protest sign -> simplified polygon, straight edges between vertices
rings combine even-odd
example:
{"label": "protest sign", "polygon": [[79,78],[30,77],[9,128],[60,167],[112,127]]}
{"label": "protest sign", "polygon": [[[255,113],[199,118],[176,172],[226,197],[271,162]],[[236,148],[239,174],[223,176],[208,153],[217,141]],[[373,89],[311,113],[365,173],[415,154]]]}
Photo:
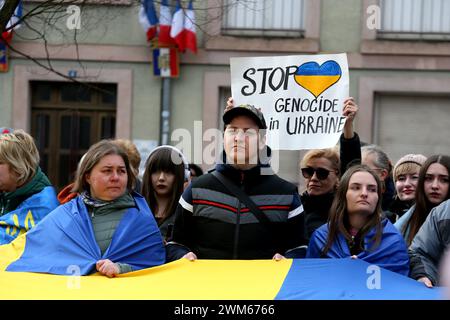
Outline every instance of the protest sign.
{"label": "protest sign", "polygon": [[230,58],[231,72],[232,94],[235,105],[250,104],[260,107],[264,114],[268,128],[267,133],[267,143],[273,150],[295,150],[332,147],[336,144],[343,129],[345,119],[342,115],[343,102],[349,95],[349,79],[347,58],[346,54],[334,54],[332,55],[305,55],[243,58]]}

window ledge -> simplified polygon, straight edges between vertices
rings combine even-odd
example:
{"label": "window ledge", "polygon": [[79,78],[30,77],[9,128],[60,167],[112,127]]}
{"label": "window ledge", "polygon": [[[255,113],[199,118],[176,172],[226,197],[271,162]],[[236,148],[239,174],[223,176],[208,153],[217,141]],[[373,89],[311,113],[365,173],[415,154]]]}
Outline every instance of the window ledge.
{"label": "window ledge", "polygon": [[265,38],[243,37],[227,36],[221,35],[223,36],[215,36],[205,41],[205,50],[224,50],[247,51],[257,51],[264,52],[271,51],[278,52],[315,53],[319,52],[319,39],[307,38],[293,38],[289,39],[283,38]]}
{"label": "window ledge", "polygon": [[361,54],[379,54],[402,55],[421,55],[444,56],[450,56],[450,42],[440,42],[432,41],[434,42],[397,40],[363,40],[361,43]]}
{"label": "window ledge", "polygon": [[234,29],[230,28],[228,29],[222,29],[222,35],[225,36],[248,37],[267,38],[282,38],[293,39],[304,38],[304,30],[274,30],[252,29]]}
{"label": "window ledge", "polygon": [[377,35],[377,39],[382,40],[397,40],[404,41],[402,40],[417,41],[425,41],[432,42],[441,41],[439,42],[446,41],[450,41],[450,33],[414,33],[400,32],[402,33],[394,32],[378,32]]}

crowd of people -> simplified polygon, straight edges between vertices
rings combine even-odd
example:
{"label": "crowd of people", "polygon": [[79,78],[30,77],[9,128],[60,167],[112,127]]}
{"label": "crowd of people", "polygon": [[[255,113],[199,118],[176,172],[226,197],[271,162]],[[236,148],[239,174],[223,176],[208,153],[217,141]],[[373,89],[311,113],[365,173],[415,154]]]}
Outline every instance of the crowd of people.
{"label": "crowd of people", "polygon": [[[9,267],[8,271],[28,271],[64,274],[68,264],[80,264],[83,274],[98,272],[108,277],[158,265],[179,259],[232,259],[339,258],[360,259],[422,282],[429,288],[448,281],[440,266],[450,242],[450,192],[449,188],[450,156],[442,154],[434,155],[408,154],[400,158],[393,166],[388,156],[379,146],[362,144],[352,125],[359,108],[352,97],[344,102],[343,115],[346,119],[338,148],[309,150],[300,162],[299,169],[305,181],[306,190],[300,194],[296,186],[270,171],[271,148],[266,145],[265,131],[267,127],[263,112],[251,105],[234,106],[231,97],[224,112],[224,145],[221,160],[205,175],[200,167],[189,163],[181,151],[167,144],[155,148],[145,160],[145,171],[141,180],[139,176],[140,155],[133,143],[127,140],[103,140],[91,146],[79,162],[75,180],[58,194],[45,174],[39,167],[39,152],[31,136],[22,130],[0,128],[0,245],[7,245],[26,235],[27,246],[21,257]],[[94,262],[84,263],[79,259],[88,255]],[[42,257],[37,263],[35,256]]]}

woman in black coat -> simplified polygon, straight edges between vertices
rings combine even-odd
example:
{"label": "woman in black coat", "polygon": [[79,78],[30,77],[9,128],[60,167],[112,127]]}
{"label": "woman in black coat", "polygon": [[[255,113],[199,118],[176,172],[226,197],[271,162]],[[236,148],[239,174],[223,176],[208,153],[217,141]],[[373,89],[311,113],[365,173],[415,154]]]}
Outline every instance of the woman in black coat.
{"label": "woman in black coat", "polygon": [[344,101],[343,116],[347,117],[344,127],[343,132],[340,138],[340,154],[334,149],[314,149],[307,152],[300,164],[302,174],[305,179],[306,191],[301,195],[301,199],[305,215],[305,238],[309,240],[313,232],[319,227],[327,222],[334,195],[337,188],[340,177],[350,164],[360,163],[361,155],[361,149],[359,137],[353,129],[353,121],[359,108],[351,97]]}

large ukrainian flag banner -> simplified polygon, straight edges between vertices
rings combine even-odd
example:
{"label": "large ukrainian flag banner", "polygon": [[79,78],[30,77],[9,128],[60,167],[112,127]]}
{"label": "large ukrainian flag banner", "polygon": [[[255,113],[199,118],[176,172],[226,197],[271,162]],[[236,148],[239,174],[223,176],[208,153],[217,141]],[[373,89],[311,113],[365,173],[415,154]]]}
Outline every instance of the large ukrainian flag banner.
{"label": "large ukrainian flag banner", "polygon": [[26,233],[12,243],[0,247],[0,300],[17,299],[144,299],[171,300],[230,300],[317,299],[440,299],[440,289],[428,289],[422,284],[401,275],[370,265],[364,261],[347,259],[308,259],[275,261],[271,260],[198,260],[193,262],[183,259],[167,264],[122,275],[112,279],[96,274],[87,276],[53,275],[49,274],[5,271],[12,262],[20,258],[26,243]]}

